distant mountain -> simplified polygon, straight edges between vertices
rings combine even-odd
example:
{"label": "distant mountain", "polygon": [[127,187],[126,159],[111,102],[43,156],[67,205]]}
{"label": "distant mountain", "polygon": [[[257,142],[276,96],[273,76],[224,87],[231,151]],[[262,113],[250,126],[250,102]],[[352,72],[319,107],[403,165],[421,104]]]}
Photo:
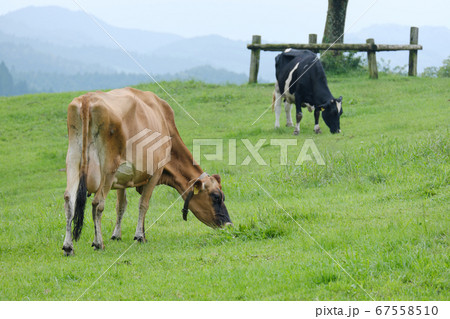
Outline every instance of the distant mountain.
{"label": "distant mountain", "polygon": [[216,69],[208,65],[193,68],[185,71],[172,74],[159,75],[156,77],[158,81],[161,80],[167,81],[176,80],[196,80],[209,83],[218,84],[225,84],[229,83],[236,84],[243,84],[248,81],[248,77],[245,73],[240,73],[240,74],[223,69]]}
{"label": "distant mountain", "polygon": [[[116,44],[93,22],[91,18],[81,11],[73,11],[63,8],[54,6],[42,7],[37,7],[31,6],[0,16],[0,31],[10,35],[31,39],[67,47],[84,47],[88,46],[112,48],[117,49]],[[183,37],[173,34],[120,28],[109,25],[101,20],[97,18],[96,19],[113,37],[129,50],[141,53],[148,53],[159,47],[181,39]]]}
{"label": "distant mountain", "polygon": [[[27,44],[40,53],[56,56],[83,64],[96,65],[104,69],[128,72],[143,72],[126,55],[83,11],[72,11],[58,7],[30,7],[0,16],[0,42]],[[212,35],[187,39],[177,35],[113,27],[97,19],[106,30],[152,74],[181,72],[196,67],[206,65],[241,73],[248,68],[250,54],[246,47],[245,42],[231,40],[218,36]]]}
{"label": "distant mountain", "polygon": [[89,73],[67,74],[39,72],[11,72],[14,78],[18,81],[28,83],[28,85],[33,92],[61,92],[72,91],[91,90],[112,89],[142,83],[151,82],[151,79],[147,76],[143,74],[115,73],[97,73],[93,72]]}
{"label": "distant mountain", "polygon": [[[130,85],[147,78],[144,72],[84,12],[70,10],[54,7],[29,7],[0,16],[0,57],[16,79],[25,80],[33,90],[52,90],[93,89],[114,87],[128,81]],[[247,42],[231,40],[217,35],[186,38],[173,34],[115,27],[96,19],[153,77],[168,79],[188,79],[193,78],[212,83],[244,83],[249,71],[250,52],[246,47]],[[425,49],[419,52],[418,67],[420,73],[426,66],[440,66],[443,60],[450,55],[450,30],[446,28],[432,27],[421,27],[419,33],[419,42]],[[380,25],[367,28],[355,33],[345,35],[345,43],[364,43],[366,38],[374,38],[377,43],[403,44],[409,42],[409,27],[394,25]],[[259,75],[259,82],[271,82],[275,81],[274,70],[274,58],[279,52],[261,52]],[[378,61],[382,59],[391,61],[391,67],[407,65],[408,61],[408,52],[377,53]],[[67,81],[62,80],[66,75]]]}
{"label": "distant mountain", "polygon": [[[37,92],[56,92],[90,90],[109,89],[150,82],[154,81],[145,74],[121,73],[99,73],[95,72],[72,74],[50,73],[40,71],[38,72],[11,72],[13,77],[23,87],[25,82],[29,83],[30,91]],[[233,72],[222,69],[216,69],[210,66],[200,66],[173,74],[158,74],[153,77],[158,81],[189,80],[194,80],[217,84],[224,84],[228,83],[239,84],[245,83],[248,79],[247,75]],[[0,89],[0,95],[12,95],[19,91],[17,89],[11,90],[10,94],[4,94]]]}
{"label": "distant mountain", "polygon": [[207,64],[216,67],[224,68],[236,72],[243,72],[243,69],[248,66],[250,58],[250,52],[246,47],[246,43],[242,41],[235,41],[216,35],[209,35],[207,36],[197,37],[186,39],[182,39],[163,46],[153,51],[153,54],[159,56],[164,56],[175,59],[188,58],[193,61],[202,65]]}
{"label": "distant mountain", "polygon": [[15,80],[3,61],[0,64],[0,96],[21,95],[21,94],[32,93],[32,90],[29,89],[25,81],[19,81]]}
{"label": "distant mountain", "polygon": [[[115,69],[98,64],[95,60],[83,61],[83,54],[77,54],[76,50],[43,42],[39,40],[20,38],[5,34],[0,31],[0,59],[16,71],[21,72],[52,72],[64,74],[74,74],[82,72],[99,72],[110,73],[115,72]],[[112,55],[111,53],[108,58]]]}
{"label": "distant mountain", "polygon": [[[55,90],[61,90],[60,85],[51,80],[40,82],[44,74],[59,74],[55,78],[59,79],[65,74],[71,76],[67,83],[72,83],[83,73],[109,74],[124,73],[144,74],[143,70],[139,67],[83,12],[69,10],[57,7],[29,7],[0,16],[0,55],[7,65],[22,78],[26,78],[23,73],[30,72],[34,73],[29,79],[36,83],[30,83],[33,88],[51,87]],[[151,74],[158,78],[194,78],[213,83],[242,83],[243,74],[247,73],[250,54],[244,42],[231,40],[215,35],[187,39],[177,35],[113,27],[98,19],[96,20]],[[205,71],[207,64],[211,66],[209,73]],[[73,87],[86,87],[81,84]],[[223,73],[220,77],[218,69]]]}

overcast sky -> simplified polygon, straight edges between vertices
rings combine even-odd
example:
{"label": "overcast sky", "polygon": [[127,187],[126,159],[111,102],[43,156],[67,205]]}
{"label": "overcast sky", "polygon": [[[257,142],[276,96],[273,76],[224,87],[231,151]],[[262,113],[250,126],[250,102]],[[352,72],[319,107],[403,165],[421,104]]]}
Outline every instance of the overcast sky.
{"label": "overcast sky", "polygon": [[[328,0],[174,0],[76,0],[89,12],[104,21],[115,26],[173,33],[187,37],[216,34],[233,39],[249,41],[252,34],[261,34],[264,40],[295,42],[306,41],[308,33],[318,33],[320,42],[323,32]],[[375,24],[396,24],[410,26],[444,26],[450,29],[450,0],[350,0],[347,11],[346,30],[351,33]],[[80,10],[74,0],[0,0],[0,15],[28,6],[42,6],[55,5],[74,10]]]}

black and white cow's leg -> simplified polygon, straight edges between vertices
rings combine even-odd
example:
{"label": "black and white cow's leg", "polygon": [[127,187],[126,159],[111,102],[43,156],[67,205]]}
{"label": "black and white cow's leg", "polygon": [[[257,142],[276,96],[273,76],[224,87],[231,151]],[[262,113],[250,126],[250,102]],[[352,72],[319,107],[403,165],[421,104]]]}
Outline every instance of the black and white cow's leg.
{"label": "black and white cow's leg", "polygon": [[149,205],[149,201],[152,195],[154,189],[157,183],[161,176],[163,170],[160,169],[153,175],[147,184],[143,186],[141,197],[139,201],[139,215],[138,222],[134,239],[140,242],[146,242],[145,233],[145,216],[147,212]]}
{"label": "black and white cow's leg", "polygon": [[296,123],[293,135],[298,135],[300,131],[300,123],[303,117],[301,105],[302,103],[299,94],[296,93],[295,96],[296,114]]}
{"label": "black and white cow's leg", "polygon": [[316,108],[308,103],[305,103],[307,108],[309,112],[313,112],[315,109]]}
{"label": "black and white cow's leg", "polygon": [[298,110],[296,113],[296,123],[293,135],[298,135],[300,131],[300,123],[302,119],[303,115],[301,111],[301,108],[299,112]]}
{"label": "black and white cow's leg", "polygon": [[92,245],[96,250],[105,248],[102,237],[101,226],[101,219],[104,208],[105,202],[106,197],[111,188],[114,177],[114,174],[108,174],[105,178],[104,184],[100,188],[98,192],[96,193],[92,203],[92,213],[94,224],[94,228],[95,232],[94,239]]}
{"label": "black and white cow's leg", "polygon": [[276,82],[275,87],[275,89],[273,93],[273,103],[275,114],[275,128],[279,128],[280,126],[280,122],[281,106],[281,102],[282,96],[279,90],[278,82]]}
{"label": "black and white cow's leg", "polygon": [[291,114],[291,110],[292,104],[287,101],[285,101],[285,105],[286,119],[286,127],[292,127],[293,125]]}
{"label": "black and white cow's leg", "polygon": [[126,190],[124,189],[118,189],[117,192],[116,214],[117,215],[116,219],[116,223],[111,239],[114,240],[121,240],[121,228],[122,218],[125,212],[127,204],[126,194]]}
{"label": "black and white cow's leg", "polygon": [[315,108],[314,111],[314,117],[315,121],[314,132],[317,134],[322,133],[320,129],[319,123],[320,113],[320,108]]}

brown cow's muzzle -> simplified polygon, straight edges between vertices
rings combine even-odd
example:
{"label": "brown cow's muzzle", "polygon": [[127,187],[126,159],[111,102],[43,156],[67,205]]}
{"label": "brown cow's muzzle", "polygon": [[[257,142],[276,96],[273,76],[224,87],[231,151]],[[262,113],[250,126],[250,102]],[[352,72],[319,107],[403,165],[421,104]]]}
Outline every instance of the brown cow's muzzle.
{"label": "brown cow's muzzle", "polygon": [[[213,203],[214,214],[215,216],[214,221],[207,222],[203,220],[198,216],[196,216],[198,219],[209,226],[214,228],[219,227],[233,226],[226,207],[223,201],[218,205]],[[187,221],[187,217],[189,210],[189,204],[194,195],[194,191],[190,191],[187,196],[182,211],[183,220]]]}
{"label": "brown cow's muzzle", "polygon": [[215,207],[216,217],[216,222],[217,226],[222,227],[233,225],[233,224],[230,218],[226,207],[223,201],[219,207]]}

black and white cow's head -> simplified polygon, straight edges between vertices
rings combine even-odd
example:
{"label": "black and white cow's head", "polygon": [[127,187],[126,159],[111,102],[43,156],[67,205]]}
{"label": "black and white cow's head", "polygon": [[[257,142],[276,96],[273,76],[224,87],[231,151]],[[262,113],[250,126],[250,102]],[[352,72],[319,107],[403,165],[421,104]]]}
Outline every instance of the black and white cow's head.
{"label": "black and white cow's head", "polygon": [[337,99],[332,99],[326,103],[320,106],[322,113],[322,117],[326,125],[330,128],[330,132],[334,134],[335,133],[341,133],[340,126],[340,117],[343,113],[342,104],[342,95]]}

